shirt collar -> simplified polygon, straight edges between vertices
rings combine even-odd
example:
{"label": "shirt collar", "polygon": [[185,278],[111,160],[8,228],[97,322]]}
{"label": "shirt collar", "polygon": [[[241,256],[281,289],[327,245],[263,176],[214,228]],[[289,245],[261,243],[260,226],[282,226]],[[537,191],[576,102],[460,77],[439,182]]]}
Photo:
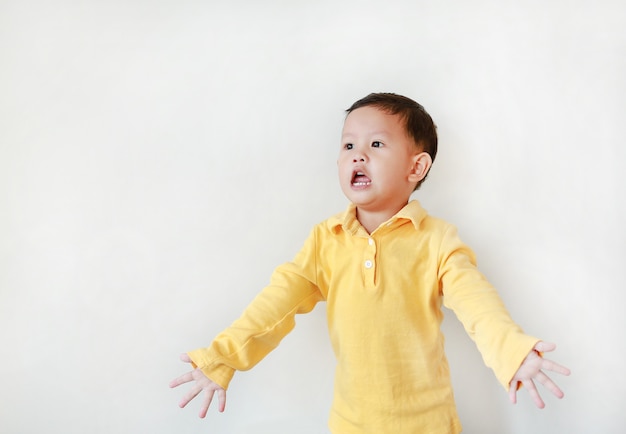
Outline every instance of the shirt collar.
{"label": "shirt collar", "polygon": [[[360,230],[364,230],[356,217],[356,207],[352,202],[344,212],[338,214],[328,219],[328,225],[331,230],[336,233],[341,229],[354,235]],[[412,222],[416,230],[418,230],[421,222],[427,215],[426,211],[417,200],[412,200],[395,215],[386,222],[381,225],[386,225],[390,226],[401,220],[408,220]]]}

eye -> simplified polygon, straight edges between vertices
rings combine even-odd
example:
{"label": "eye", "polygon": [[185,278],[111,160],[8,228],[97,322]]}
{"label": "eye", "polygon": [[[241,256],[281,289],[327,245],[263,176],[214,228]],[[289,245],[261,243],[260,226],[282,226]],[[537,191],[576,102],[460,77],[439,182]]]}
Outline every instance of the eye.
{"label": "eye", "polygon": [[379,141],[376,141],[372,142],[371,146],[375,148],[383,147],[385,145],[381,142]]}
{"label": "eye", "polygon": [[349,150],[353,149],[353,144],[349,143],[348,143],[344,145],[344,149]]}

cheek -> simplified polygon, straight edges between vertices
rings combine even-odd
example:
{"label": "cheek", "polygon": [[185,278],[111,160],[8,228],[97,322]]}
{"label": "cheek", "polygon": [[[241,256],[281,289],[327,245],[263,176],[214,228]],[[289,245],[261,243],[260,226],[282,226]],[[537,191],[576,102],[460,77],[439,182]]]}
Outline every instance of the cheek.
{"label": "cheek", "polygon": [[337,161],[337,168],[339,172],[340,173],[344,172],[347,170],[346,167],[347,164],[345,159],[339,158]]}

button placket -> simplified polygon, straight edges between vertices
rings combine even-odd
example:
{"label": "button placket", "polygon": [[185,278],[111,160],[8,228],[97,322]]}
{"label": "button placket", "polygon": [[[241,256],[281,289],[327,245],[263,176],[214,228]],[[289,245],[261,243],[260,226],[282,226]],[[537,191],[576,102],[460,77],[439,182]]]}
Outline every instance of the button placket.
{"label": "button placket", "polygon": [[372,287],[375,285],[376,260],[376,244],[374,239],[370,237],[367,242],[368,243],[365,249],[364,253],[363,266],[364,278],[366,285]]}

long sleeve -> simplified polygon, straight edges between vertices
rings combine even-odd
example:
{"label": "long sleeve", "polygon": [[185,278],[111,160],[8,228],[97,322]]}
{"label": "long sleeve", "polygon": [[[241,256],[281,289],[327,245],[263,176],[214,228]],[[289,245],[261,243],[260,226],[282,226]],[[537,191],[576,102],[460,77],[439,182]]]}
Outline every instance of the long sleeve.
{"label": "long sleeve", "polygon": [[458,238],[455,228],[451,226],[444,233],[439,254],[439,273],[440,289],[444,296],[444,305],[453,310],[478,348],[486,365],[493,369],[496,379],[507,389],[510,381],[524,359],[538,341],[538,339],[525,334],[519,326],[514,323],[497,292],[477,269],[473,252]]}
{"label": "long sleeve", "polygon": [[295,327],[295,315],[309,312],[324,298],[316,284],[316,253],[315,238],[313,233],[307,240],[304,246],[292,262],[281,265],[273,273],[269,284],[250,304],[236,321],[216,337],[208,348],[199,349],[188,353],[195,366],[200,368],[204,374],[222,387],[227,388],[236,370],[247,370],[253,367],[278,345],[281,340]]}

